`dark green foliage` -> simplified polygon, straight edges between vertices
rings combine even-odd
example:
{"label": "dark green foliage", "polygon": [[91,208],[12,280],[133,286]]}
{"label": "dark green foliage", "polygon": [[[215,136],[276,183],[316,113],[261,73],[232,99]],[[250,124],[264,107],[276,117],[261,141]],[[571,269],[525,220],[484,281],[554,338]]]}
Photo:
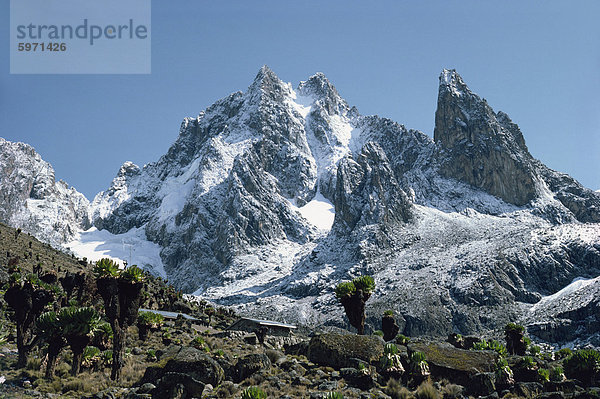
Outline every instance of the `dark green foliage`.
{"label": "dark green foliage", "polygon": [[138,332],[140,340],[145,341],[148,337],[149,331],[157,329],[163,324],[164,318],[162,315],[152,312],[140,312],[138,315],[138,319],[137,324],[138,328]]}
{"label": "dark green foliage", "polygon": [[541,383],[550,381],[550,371],[547,369],[540,368],[539,370],[538,368],[538,375]]}
{"label": "dark green foliage", "polygon": [[348,297],[352,295],[356,292],[356,288],[352,282],[342,282],[337,285],[335,289],[335,293],[337,298],[340,299],[344,297]]}
{"label": "dark green foliage", "polygon": [[508,323],[505,327],[505,333],[512,332],[524,333],[525,329],[524,326],[513,323]]}
{"label": "dark green foliage", "polygon": [[496,380],[496,383],[500,385],[505,387],[510,386],[514,384],[514,375],[512,369],[510,368],[506,359],[501,356],[496,362],[494,366],[494,372]]}
{"label": "dark green foliage", "polygon": [[528,348],[528,352],[533,356],[539,357],[537,356],[539,356],[541,352],[541,348],[540,347],[536,345],[533,345]]}
{"label": "dark green foliage", "polygon": [[590,349],[583,349],[576,351],[568,358],[563,362],[564,370],[567,377],[577,379],[587,384],[591,384],[596,380],[597,380],[600,373],[600,352]]}
{"label": "dark green foliage", "polygon": [[399,352],[398,348],[395,344],[389,343],[384,345],[384,353],[387,354],[391,354],[395,355]]}
{"label": "dark green foliage", "polygon": [[266,393],[260,388],[256,386],[251,386],[243,391],[241,397],[241,399],[266,399],[267,397]]}
{"label": "dark green foliage", "polygon": [[411,353],[410,358],[409,367],[411,374],[415,377],[419,378],[423,378],[430,375],[429,366],[426,360],[426,356],[423,352],[418,351]]}
{"label": "dark green foliage", "polygon": [[563,368],[561,366],[557,366],[553,368],[552,368],[550,372],[550,380],[556,382],[561,382],[565,380],[565,376]]}
{"label": "dark green foliage", "polygon": [[559,359],[563,359],[568,357],[572,355],[573,351],[569,348],[562,348],[556,352],[556,358]]}
{"label": "dark green foliage", "polygon": [[406,345],[410,342],[410,338],[402,334],[398,334],[395,339],[398,344],[402,345]]}
{"label": "dark green foliage", "polygon": [[374,291],[375,287],[375,282],[372,276],[371,276],[366,275],[355,278],[352,282],[356,288],[356,290],[361,290],[366,293],[371,293]]}
{"label": "dark green foliage", "polygon": [[344,395],[338,392],[329,392],[323,396],[323,399],[344,399]]}

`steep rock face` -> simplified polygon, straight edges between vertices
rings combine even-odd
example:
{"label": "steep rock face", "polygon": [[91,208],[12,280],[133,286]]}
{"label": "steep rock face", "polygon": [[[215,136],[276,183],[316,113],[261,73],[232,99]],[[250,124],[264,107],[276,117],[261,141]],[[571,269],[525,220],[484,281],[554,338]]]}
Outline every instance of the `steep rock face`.
{"label": "steep rock face", "polygon": [[57,246],[72,239],[79,228],[89,228],[88,210],[89,202],[82,194],[71,188],[63,181],[56,181],[54,171],[51,165],[43,160],[39,154],[29,145],[22,143],[13,143],[0,138],[0,221],[30,233],[39,239]]}
{"label": "steep rock face", "polygon": [[440,146],[443,152],[440,172],[445,176],[461,180],[501,198],[506,202],[520,206],[528,203],[537,196],[536,183],[537,177],[532,168],[531,157],[519,128],[503,113],[495,114],[487,102],[472,92],[454,70],[444,70],[440,77],[440,83],[435,121],[434,139]]}
{"label": "steep rock face", "polygon": [[349,155],[340,161],[337,174],[337,183],[335,195],[336,218],[335,223],[342,228],[350,231],[357,227],[378,224],[393,225],[399,223],[405,223],[411,220],[411,204],[406,194],[400,187],[386,155],[378,144],[369,141],[363,148],[356,161]]}

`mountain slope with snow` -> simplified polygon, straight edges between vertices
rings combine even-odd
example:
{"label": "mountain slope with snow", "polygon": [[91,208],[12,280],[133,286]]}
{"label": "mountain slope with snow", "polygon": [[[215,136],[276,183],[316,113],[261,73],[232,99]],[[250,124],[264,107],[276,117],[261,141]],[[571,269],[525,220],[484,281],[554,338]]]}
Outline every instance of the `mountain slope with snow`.
{"label": "mountain slope with snow", "polygon": [[252,314],[311,324],[346,326],[332,290],[338,282],[366,273],[374,276],[378,287],[368,305],[370,329],[378,329],[381,311],[394,308],[404,334],[444,335],[450,332],[470,333],[496,328],[511,320],[522,320],[533,326],[544,325],[544,339],[567,324],[565,316],[556,323],[557,310],[537,311],[561,306],[563,295],[553,296],[576,278],[594,279],[600,274],[600,194],[585,188],[568,175],[551,170],[530,155],[519,127],[502,111],[497,112],[469,88],[454,70],[443,70],[440,79],[434,138],[385,118],[364,115],[346,102],[323,74],[317,73],[296,87],[282,81],[267,67],[262,68],[246,92],[234,92],[181,124],[178,139],[158,161],[141,167],[125,162],[108,189],[98,194],[85,211],[95,228],[84,232],[76,230],[86,224],[73,225],[73,233],[62,241],[82,256],[112,256],[139,264],[165,277],[183,290]]}

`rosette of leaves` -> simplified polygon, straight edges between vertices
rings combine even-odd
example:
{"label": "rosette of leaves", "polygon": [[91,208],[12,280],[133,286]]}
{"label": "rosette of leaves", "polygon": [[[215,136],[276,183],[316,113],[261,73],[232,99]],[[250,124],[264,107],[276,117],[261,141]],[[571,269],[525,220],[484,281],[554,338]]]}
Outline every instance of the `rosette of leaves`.
{"label": "rosette of leaves", "polygon": [[386,344],[384,347],[384,353],[380,359],[379,364],[380,369],[382,374],[391,377],[398,379],[405,371],[405,370],[401,362],[401,358],[398,353],[399,353],[398,347],[394,344]]}
{"label": "rosette of leaves", "polygon": [[190,346],[202,351],[209,352],[209,349],[205,341],[201,336],[197,336],[190,342]]}
{"label": "rosette of leaves", "polygon": [[507,356],[508,352],[505,346],[499,342],[495,340],[486,341],[485,338],[479,342],[475,342],[472,349],[479,350],[492,350],[498,353],[502,357]]}
{"label": "rosette of leaves", "polygon": [[82,366],[87,369],[96,370],[100,364],[101,360],[101,353],[100,349],[94,346],[87,346],[83,352],[82,361]]}
{"label": "rosette of leaves", "polygon": [[566,375],[565,377],[564,369],[560,366],[556,366],[551,369],[549,379],[550,377],[550,381],[557,382],[562,382],[566,380]]}
{"label": "rosette of leaves", "polygon": [[163,316],[157,313],[151,312],[141,312],[138,314],[138,318],[137,322],[139,339],[143,341],[146,341],[149,335],[150,331],[159,329],[162,325],[164,320]]}
{"label": "rosette of leaves", "polygon": [[118,264],[111,259],[107,258],[103,258],[96,263],[93,270],[97,277],[118,277],[120,272]]}
{"label": "rosette of leaves", "polygon": [[410,338],[402,334],[398,334],[397,336],[396,334],[395,340],[397,344],[406,346],[410,341]]}
{"label": "rosette of leaves", "polygon": [[509,366],[507,360],[502,357],[497,360],[495,364],[494,371],[496,382],[499,386],[506,387],[512,386],[515,382],[514,375],[512,370]]}
{"label": "rosette of leaves", "polygon": [[541,368],[539,369],[538,370],[538,374],[539,382],[544,383],[549,381],[550,379],[550,371],[547,369]]}
{"label": "rosette of leaves", "polygon": [[260,388],[256,386],[252,386],[247,388],[243,391],[241,395],[241,399],[266,399],[267,397],[266,393]]}
{"label": "rosette of leaves", "polygon": [[429,366],[426,360],[426,356],[423,352],[415,351],[410,356],[409,369],[412,376],[420,378],[424,378],[430,375]]}

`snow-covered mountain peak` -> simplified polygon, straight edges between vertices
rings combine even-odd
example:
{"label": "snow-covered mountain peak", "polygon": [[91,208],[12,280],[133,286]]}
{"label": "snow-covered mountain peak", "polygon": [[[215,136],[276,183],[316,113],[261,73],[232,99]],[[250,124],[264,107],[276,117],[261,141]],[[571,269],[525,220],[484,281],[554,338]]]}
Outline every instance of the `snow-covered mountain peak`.
{"label": "snow-covered mountain peak", "polygon": [[345,100],[341,97],[334,86],[323,73],[317,72],[306,81],[302,81],[298,86],[297,91],[300,95],[307,97],[311,97],[331,115],[337,114],[340,115],[346,113],[349,109],[349,107]]}
{"label": "snow-covered mountain peak", "polygon": [[461,77],[455,69],[443,69],[440,75],[439,80],[439,91],[446,91],[450,93],[454,96],[459,97],[472,94],[472,93]]}

